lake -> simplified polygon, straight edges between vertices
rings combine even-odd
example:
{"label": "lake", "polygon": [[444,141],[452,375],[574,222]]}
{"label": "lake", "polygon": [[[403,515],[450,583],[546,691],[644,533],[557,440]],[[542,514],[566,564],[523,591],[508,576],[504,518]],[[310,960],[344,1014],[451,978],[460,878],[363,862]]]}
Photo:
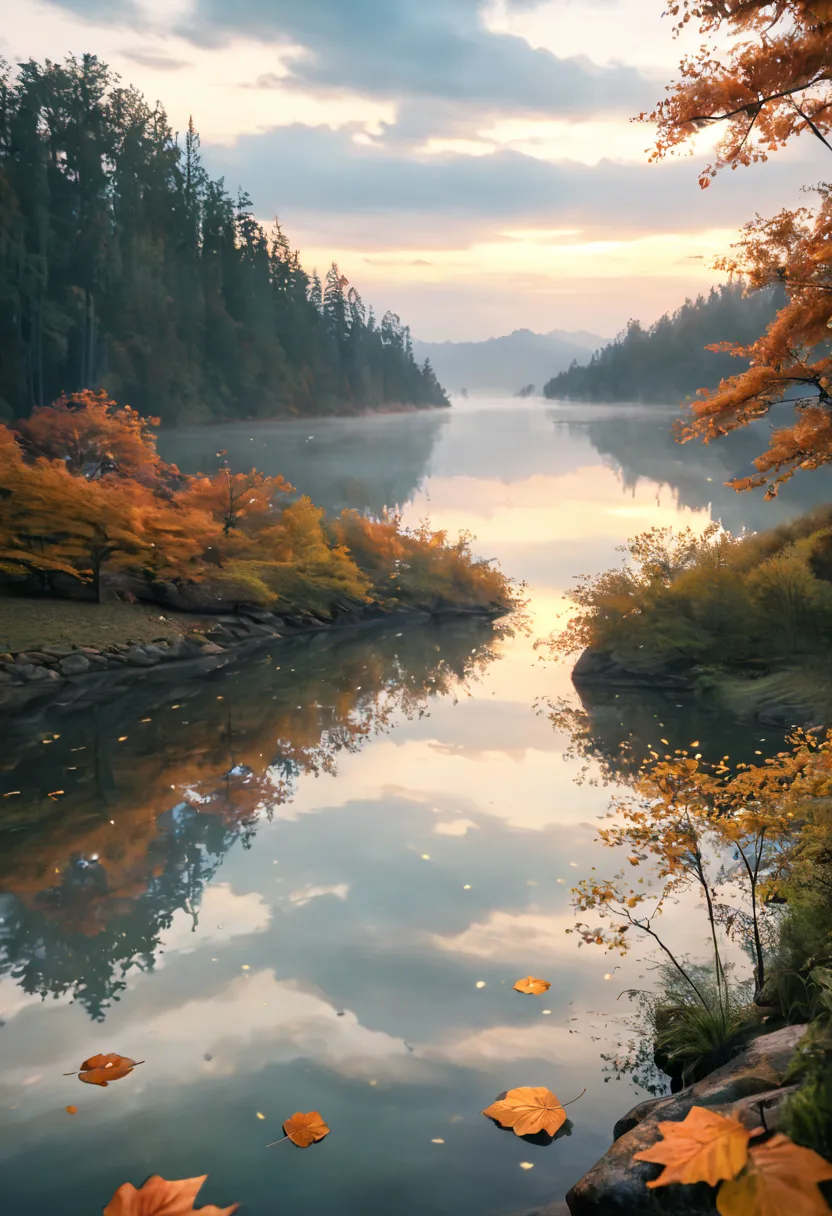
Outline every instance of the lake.
{"label": "lake", "polygon": [[[252,1216],[279,1211],[369,1216],[522,1216],[557,1200],[609,1145],[613,1123],[644,1091],[611,1075],[601,1055],[615,1053],[626,1009],[621,989],[651,983],[642,955],[614,958],[571,937],[570,885],[605,860],[593,832],[615,786],[576,781],[585,764],[535,704],[542,698],[575,697],[567,667],[543,661],[533,642],[557,626],[572,577],[608,567],[625,538],[654,525],[763,527],[832,497],[828,473],[793,483],[774,504],[724,488],[726,476],[746,470],[760,437],[746,434],[708,448],[673,445],[668,410],[471,399],[445,412],[203,428],[163,435],[162,453],[189,471],[216,469],[222,450],[234,468],[280,472],[328,510],[400,508],[406,522],[475,533],[474,548],[529,584],[529,631],[460,622],[325,634],[275,645],[244,663],[199,680],[175,677],[89,711],[6,727],[3,746],[0,875],[0,1186],[6,1210],[36,1216],[99,1213],[121,1182],[210,1174],[200,1202],[241,1205]],[[609,693],[586,705],[599,741],[590,779],[627,734],[740,755],[779,741],[772,729],[730,721],[674,696]],[[479,1112],[508,1087],[546,1085],[571,1106],[569,1134],[542,1148],[498,1129]],[[319,1110],[333,1132],[324,1142],[303,1152],[287,1142],[268,1148],[291,1113]],[[144,1061],[130,1075],[101,1089],[78,1080],[79,1064],[100,1051]],[[679,908],[665,919],[677,945],[704,953],[704,925]],[[552,981],[544,997],[520,996],[511,986],[528,973]]]}

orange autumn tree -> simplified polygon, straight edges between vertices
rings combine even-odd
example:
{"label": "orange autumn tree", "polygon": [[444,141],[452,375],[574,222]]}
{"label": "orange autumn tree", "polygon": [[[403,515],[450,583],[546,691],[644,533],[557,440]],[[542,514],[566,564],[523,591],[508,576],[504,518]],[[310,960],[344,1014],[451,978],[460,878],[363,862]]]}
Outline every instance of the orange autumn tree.
{"label": "orange autumn tree", "polygon": [[[703,899],[712,954],[713,975],[720,1013],[727,1016],[730,998],[720,942],[720,928],[735,929],[754,960],[755,989],[759,996],[766,979],[763,916],[766,900],[775,894],[805,845],[804,833],[811,833],[815,800],[827,798],[832,784],[832,729],[823,738],[800,730],[788,738],[789,748],[759,765],[728,765],[729,756],[711,764],[681,748],[663,755],[652,749],[634,779],[634,793],[616,800],[609,813],[613,824],[599,831],[599,839],[607,846],[625,852],[628,865],[640,873],[638,879],[628,879],[622,869],[608,879],[591,877],[580,882],[573,891],[575,911],[597,913],[606,924],[593,929],[583,919],[574,926],[584,941],[626,954],[635,933],[653,940],[705,1010],[711,1004],[687,965],[671,949],[657,928],[657,917],[685,891],[692,890]],[[732,897],[728,904],[718,902],[721,887]]]}
{"label": "orange autumn tree", "polygon": [[159,419],[143,417],[128,406],[120,407],[104,392],[85,390],[58,398],[52,405],[36,407],[29,418],[17,421],[16,431],[22,446],[30,457],[62,461],[71,473],[93,481],[110,474],[152,484],[164,472],[176,474],[176,467],[165,464],[158,455],[153,427],[159,424]]}
{"label": "orange autumn tree", "polygon": [[[686,146],[701,129],[716,128],[720,133],[715,160],[700,173],[700,186],[707,187],[720,169],[764,161],[792,139],[806,133],[832,152],[832,0],[674,0],[667,11],[678,20],[676,32],[697,21],[704,43],[680,63],[680,77],[652,113],[639,116],[658,125],[653,159],[660,159]],[[828,187],[820,186],[816,209],[785,210],[769,221],[758,216],[746,228],[734,254],[718,261],[717,268],[745,276],[751,290],[781,283],[789,300],[761,338],[747,347],[721,343],[714,347],[750,361],[747,370],[724,380],[714,392],[701,391],[678,435],[684,442],[696,438],[708,442],[766,415],[776,403],[795,405],[795,422],[775,429],[768,447],[755,461],[756,475],[729,483],[739,490],[765,486],[769,498],[797,471],[815,469],[832,461],[832,360],[829,353],[832,281],[829,246],[832,209]]]}

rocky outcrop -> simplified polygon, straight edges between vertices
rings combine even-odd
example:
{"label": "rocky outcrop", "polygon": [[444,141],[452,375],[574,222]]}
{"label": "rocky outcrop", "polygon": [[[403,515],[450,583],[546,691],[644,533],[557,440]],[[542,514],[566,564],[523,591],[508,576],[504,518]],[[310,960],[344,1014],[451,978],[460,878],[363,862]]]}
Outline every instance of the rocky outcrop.
{"label": "rocky outcrop", "polygon": [[572,673],[572,679],[576,686],[587,685],[597,685],[628,688],[663,688],[686,689],[691,687],[690,678],[684,674],[667,670],[655,672],[638,671],[625,665],[616,655],[608,652],[595,651],[588,648],[583,651],[577,661]]}
{"label": "rocky outcrop", "polygon": [[634,1154],[654,1144],[659,1139],[658,1122],[683,1120],[692,1106],[702,1106],[740,1119],[750,1128],[764,1126],[775,1130],[787,1100],[796,1087],[783,1085],[787,1069],[799,1048],[806,1026],[790,1026],[754,1040],[740,1055],[699,1082],[671,1096],[642,1102],[616,1123],[614,1143],[605,1155],[566,1195],[569,1212],[575,1216],[710,1216],[715,1212],[712,1189],[702,1186],[673,1186],[648,1191],[645,1184],[660,1172],[658,1165],[633,1161]]}

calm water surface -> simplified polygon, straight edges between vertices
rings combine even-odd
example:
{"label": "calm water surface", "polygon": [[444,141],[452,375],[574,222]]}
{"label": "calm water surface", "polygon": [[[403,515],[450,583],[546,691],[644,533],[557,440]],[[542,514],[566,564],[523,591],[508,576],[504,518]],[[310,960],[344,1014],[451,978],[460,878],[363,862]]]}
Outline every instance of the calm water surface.
{"label": "calm water surface", "polygon": [[[646,982],[642,959],[614,963],[570,938],[569,886],[602,858],[592,836],[611,789],[573,782],[581,765],[567,755],[569,740],[533,709],[538,697],[572,695],[568,670],[540,662],[532,641],[556,625],[572,575],[608,566],[625,537],[654,524],[703,526],[715,514],[735,528],[771,523],[832,495],[824,475],[772,506],[723,488],[725,477],[746,467],[755,443],[679,452],[667,435],[669,412],[509,402],[459,403],[450,413],[216,428],[165,436],[164,454],[188,469],[213,469],[223,448],[234,466],[280,472],[328,508],[400,506],[407,521],[475,532],[477,550],[530,584],[532,635],[501,636],[476,623],[333,634],[276,646],[247,665],[197,681],[143,686],[115,703],[34,726],[4,724],[0,865],[0,1187],[4,1210],[44,1216],[98,1213],[121,1182],[209,1173],[203,1202],[241,1202],[252,1216],[283,1211],[371,1216],[519,1216],[555,1200],[607,1148],[614,1120],[636,1099],[632,1083],[606,1080],[601,1053],[614,1050],[623,986]],[[679,746],[697,738],[751,752],[767,734],[665,699],[608,695],[588,706],[609,753],[629,730],[645,741],[660,733]],[[571,1134],[541,1148],[497,1129],[478,1113],[504,1089],[546,1084],[564,1101],[588,1087],[571,1111]],[[264,1148],[294,1110],[321,1110],[333,1134],[314,1149]],[[104,1090],[65,1075],[99,1050],[120,1052],[146,1063]],[[701,946],[697,922],[680,915],[665,927],[693,951]],[[543,998],[520,997],[510,986],[529,972],[553,982]]]}

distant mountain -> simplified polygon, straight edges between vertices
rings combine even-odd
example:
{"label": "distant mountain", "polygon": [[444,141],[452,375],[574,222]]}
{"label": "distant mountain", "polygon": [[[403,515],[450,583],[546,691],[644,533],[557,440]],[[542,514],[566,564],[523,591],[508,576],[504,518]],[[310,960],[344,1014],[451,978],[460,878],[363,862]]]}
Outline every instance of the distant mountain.
{"label": "distant mountain", "polygon": [[533,384],[541,394],[543,386],[553,375],[568,368],[573,361],[586,362],[591,354],[606,343],[603,337],[583,331],[569,332],[558,329],[542,335],[526,329],[518,329],[507,335],[478,342],[448,342],[436,343],[413,340],[414,354],[419,363],[428,357],[439,380],[448,392],[460,393],[463,388],[475,395],[514,394],[525,385]]}

